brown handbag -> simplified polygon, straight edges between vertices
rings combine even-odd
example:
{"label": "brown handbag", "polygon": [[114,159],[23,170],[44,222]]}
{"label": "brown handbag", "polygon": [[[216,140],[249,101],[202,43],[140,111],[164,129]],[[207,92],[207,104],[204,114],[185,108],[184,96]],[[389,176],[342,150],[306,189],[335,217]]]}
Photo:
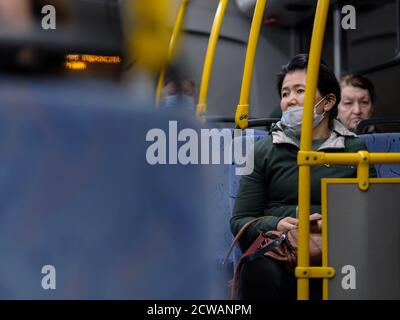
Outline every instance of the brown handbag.
{"label": "brown handbag", "polygon": [[[241,257],[238,264],[235,269],[234,273],[234,277],[230,282],[230,299],[238,299],[240,273],[244,264],[253,260],[262,255],[264,255],[285,264],[292,270],[297,266],[298,236],[298,229],[291,229],[293,230],[283,232],[281,231],[276,231],[262,232]],[[309,248],[310,260],[310,266],[319,266],[322,262],[322,237],[320,231],[316,230],[319,228],[310,228]],[[240,238],[248,228],[252,224],[264,218],[263,216],[252,220],[244,225],[234,239],[225,259],[227,259]]]}

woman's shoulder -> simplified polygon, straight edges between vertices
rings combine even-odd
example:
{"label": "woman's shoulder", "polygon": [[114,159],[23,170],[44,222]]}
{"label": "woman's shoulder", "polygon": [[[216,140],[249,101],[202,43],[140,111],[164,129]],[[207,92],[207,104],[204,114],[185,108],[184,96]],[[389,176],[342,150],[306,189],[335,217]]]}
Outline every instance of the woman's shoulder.
{"label": "woman's shoulder", "polygon": [[337,120],[333,120],[333,130],[336,132],[337,136],[344,138],[345,144],[345,151],[348,152],[356,152],[362,150],[366,150],[365,142],[354,133],[348,130],[341,122]]}
{"label": "woman's shoulder", "polygon": [[267,161],[270,157],[271,152],[273,148],[273,145],[271,135],[267,135],[254,143],[253,148],[253,152],[251,152],[253,155],[254,159],[254,163],[255,163],[260,166],[264,166],[267,162]]}
{"label": "woman's shoulder", "polygon": [[260,139],[254,143],[254,151],[257,152],[265,152],[269,150],[273,147],[272,136],[269,134],[264,137]]}
{"label": "woman's shoulder", "polygon": [[365,143],[360,137],[356,136],[352,137],[346,137],[345,140],[345,148],[347,152],[356,152],[362,150],[367,150]]}

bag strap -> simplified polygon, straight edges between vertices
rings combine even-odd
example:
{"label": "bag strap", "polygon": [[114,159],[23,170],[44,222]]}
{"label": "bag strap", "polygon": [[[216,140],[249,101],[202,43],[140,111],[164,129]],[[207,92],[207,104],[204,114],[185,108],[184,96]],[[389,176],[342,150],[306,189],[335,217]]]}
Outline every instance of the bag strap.
{"label": "bag strap", "polygon": [[266,216],[262,216],[262,217],[255,218],[249,221],[244,225],[242,227],[237,234],[233,240],[231,245],[223,261],[223,265],[224,265],[228,262],[227,261],[235,246],[238,242],[241,237],[250,226],[254,223],[265,218],[266,218]]}
{"label": "bag strap", "polygon": [[243,257],[241,262],[243,263],[247,263],[254,260],[259,257],[262,256],[268,252],[273,250],[282,244],[282,243],[287,237],[287,232],[285,232],[278,238],[276,239],[272,242],[260,249],[250,255]]}
{"label": "bag strap", "polygon": [[255,257],[264,255],[266,253],[273,250],[277,247],[282,244],[282,243],[287,237],[288,230],[287,232],[282,233],[280,237],[276,239],[272,242],[262,248],[258,250],[254,253],[251,255]]}

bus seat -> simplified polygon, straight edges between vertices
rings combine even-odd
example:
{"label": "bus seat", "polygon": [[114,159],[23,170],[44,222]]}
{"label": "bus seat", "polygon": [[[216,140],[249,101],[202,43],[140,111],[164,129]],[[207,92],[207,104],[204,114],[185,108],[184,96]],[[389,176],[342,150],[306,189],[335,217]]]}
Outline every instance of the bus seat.
{"label": "bus seat", "polygon": [[[400,152],[400,133],[378,133],[372,134],[359,135],[364,141],[366,145],[369,152]],[[384,165],[376,164],[375,167],[377,174],[378,178],[400,178],[400,164],[388,164]]]}
{"label": "bus seat", "polygon": [[[230,207],[232,213],[237,193],[239,188],[241,176],[236,174],[237,163],[233,163],[229,169],[229,189]],[[244,149],[246,147],[246,154],[248,154],[250,147],[255,143],[265,137],[268,133],[267,131],[255,130],[253,136],[247,133],[241,137],[235,139],[240,139]]]}
{"label": "bus seat", "polygon": [[[220,265],[222,264],[233,238],[230,229],[229,220],[232,211],[231,184],[231,170],[232,164],[226,164],[222,163],[217,166],[216,179],[216,185],[211,189],[211,193],[217,206],[215,210],[218,214],[218,223],[224,227],[220,229],[221,232],[218,236],[218,244],[220,245],[218,250],[217,257]],[[250,134],[251,131],[245,130],[243,136],[235,139],[243,139],[243,143],[245,143],[242,150],[247,150],[246,155],[251,145],[250,137],[254,136]],[[233,271],[233,261],[232,257],[229,257],[226,268],[229,272],[228,277]],[[268,133],[262,130],[254,130],[254,134],[255,140],[259,137],[264,136]],[[221,159],[226,147],[222,142],[219,151],[220,151]],[[233,129],[224,129],[230,131],[230,133],[233,137]],[[220,134],[222,130],[218,129],[215,133]],[[232,148],[230,144],[228,148]],[[228,151],[232,153],[232,149]]]}
{"label": "bus seat", "polygon": [[[217,240],[218,246],[216,254],[217,263],[218,267],[222,266],[223,260],[226,253],[226,247],[229,246],[231,239],[226,226],[226,218],[229,214],[228,185],[228,172],[229,164],[225,163],[221,161],[219,164],[211,165],[216,168],[214,184],[209,186],[210,197],[213,197],[213,202],[216,206],[215,210],[216,214],[215,219],[215,224],[220,225],[219,232],[217,236]],[[222,134],[222,130],[229,132],[230,137],[234,132],[229,128],[212,130],[211,140]],[[225,151],[225,144],[220,140],[219,150],[220,154],[219,160],[224,160],[223,156]],[[211,160],[212,151],[210,142],[210,158]]]}
{"label": "bus seat", "polygon": [[[236,163],[231,164],[229,167],[229,218],[231,217],[233,212],[236,196],[239,188],[241,176],[236,174],[236,170],[238,166]],[[268,135],[267,131],[258,130],[254,130],[254,134],[249,134],[249,130],[246,130],[245,134],[240,137],[236,138],[241,140],[243,151],[246,147],[246,154],[248,154],[250,147],[256,142]],[[230,263],[231,263],[234,269],[239,259],[242,254],[240,247],[236,246],[233,252],[229,258]],[[231,242],[233,237],[229,228]]]}
{"label": "bus seat", "polygon": [[177,120],[180,128],[193,128],[199,131],[199,124],[194,119],[133,105],[122,90],[105,83],[44,80],[12,80],[0,79],[0,187],[0,299],[218,299],[222,297],[215,268],[216,237],[217,228],[214,224],[215,209],[206,192],[214,178],[213,167],[197,165],[149,165],[146,153],[152,142],[146,142],[146,135],[151,129],[159,128],[168,134],[169,120]]}

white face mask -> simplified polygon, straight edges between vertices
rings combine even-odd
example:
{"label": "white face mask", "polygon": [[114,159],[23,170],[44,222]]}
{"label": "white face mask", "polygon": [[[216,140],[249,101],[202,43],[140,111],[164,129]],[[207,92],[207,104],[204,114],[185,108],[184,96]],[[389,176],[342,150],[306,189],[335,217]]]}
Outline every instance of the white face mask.
{"label": "white face mask", "polygon": [[194,109],[194,98],[184,94],[180,95],[176,94],[175,95],[171,95],[166,97],[164,104],[165,107],[168,108],[185,107],[185,108]]}
{"label": "white face mask", "polygon": [[[290,131],[297,136],[300,136],[302,122],[304,106],[295,106],[289,108],[285,111],[282,114],[281,120],[281,124]],[[313,128],[317,127],[325,117],[325,111],[321,114],[316,114],[315,110],[321,102],[325,100],[326,96],[320,100],[314,107],[313,124]]]}

